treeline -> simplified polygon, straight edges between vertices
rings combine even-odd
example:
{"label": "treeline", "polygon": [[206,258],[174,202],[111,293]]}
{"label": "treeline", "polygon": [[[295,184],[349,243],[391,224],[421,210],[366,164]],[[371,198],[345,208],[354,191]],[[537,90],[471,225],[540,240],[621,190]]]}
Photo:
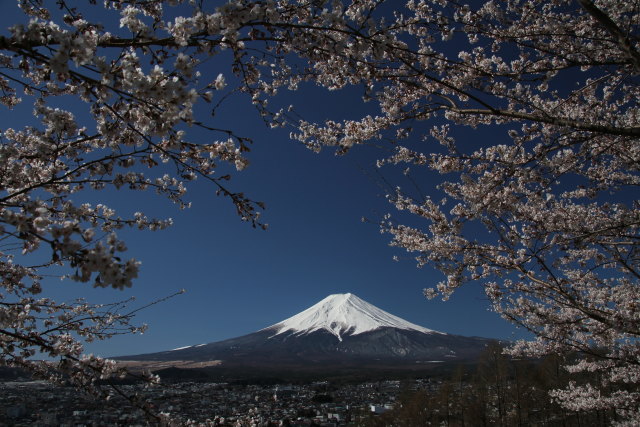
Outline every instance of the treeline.
{"label": "treeline", "polygon": [[565,387],[571,381],[583,381],[588,379],[573,376],[561,367],[561,359],[554,355],[539,361],[513,360],[502,354],[502,347],[497,343],[488,347],[477,365],[458,366],[447,380],[430,390],[416,390],[406,389],[402,391],[393,409],[381,415],[372,416],[363,422],[365,427],[400,426],[412,427],[425,426],[595,426],[608,426],[616,421],[616,414],[614,410],[568,411],[553,402],[549,396],[549,391]]}

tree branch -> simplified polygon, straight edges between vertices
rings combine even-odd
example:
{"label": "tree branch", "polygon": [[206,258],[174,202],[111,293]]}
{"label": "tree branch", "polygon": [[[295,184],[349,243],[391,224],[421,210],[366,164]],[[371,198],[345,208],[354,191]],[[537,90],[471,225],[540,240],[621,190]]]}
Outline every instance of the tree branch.
{"label": "tree branch", "polygon": [[640,73],[640,54],[633,46],[630,40],[611,18],[596,6],[595,5],[592,0],[577,0],[583,9],[588,13],[610,33],[615,38],[618,45],[630,58],[636,73]]}
{"label": "tree branch", "polygon": [[569,127],[574,129],[611,135],[635,137],[640,137],[640,128],[634,127],[628,128],[588,123],[584,123],[577,121],[558,117],[534,115],[534,114],[506,110],[494,109],[475,109],[471,108],[467,109],[449,107],[445,109],[461,114],[480,115],[489,115],[522,119],[534,122],[539,122],[553,125]]}

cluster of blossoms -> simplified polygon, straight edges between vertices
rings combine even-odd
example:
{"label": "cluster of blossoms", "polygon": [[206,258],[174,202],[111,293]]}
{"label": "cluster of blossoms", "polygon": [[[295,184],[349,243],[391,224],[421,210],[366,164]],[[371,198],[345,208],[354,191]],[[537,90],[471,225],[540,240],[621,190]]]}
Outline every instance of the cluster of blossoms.
{"label": "cluster of blossoms", "polygon": [[[228,83],[222,74],[206,81],[199,70],[205,59],[230,50],[232,71],[264,120],[272,126],[294,126],[292,137],[315,150],[332,145],[340,154],[369,141],[392,141],[395,152],[379,164],[404,164],[442,174],[442,182],[431,194],[441,193],[440,200],[415,196],[399,189],[388,196],[394,207],[424,220],[424,227],[404,225],[386,216],[380,226],[393,237],[391,244],[415,253],[419,265],[432,265],[444,272],[445,280],[426,294],[448,296],[467,281],[482,282],[496,312],[533,332],[538,339],[513,346],[512,354],[532,356],[578,352],[583,357],[568,369],[578,372],[597,372],[592,382],[554,393],[554,398],[573,409],[588,408],[596,399],[628,420],[638,417],[640,365],[639,249],[640,206],[634,196],[640,183],[640,147],[638,2],[623,0],[493,0],[470,6],[447,0],[410,0],[404,3],[388,0],[232,0],[212,11],[178,0],[166,2],[192,14],[164,19],[173,12],[163,1],[106,0],[103,7],[121,17],[111,30],[87,21],[79,9],[99,7],[69,0],[58,1],[60,11],[48,10],[40,0],[18,0],[31,21],[14,26],[0,41],[0,102],[10,108],[20,102],[19,91],[32,101],[39,126],[3,131],[0,158],[0,217],[2,237],[16,241],[24,253],[50,250],[50,264],[66,264],[78,272],[72,277],[102,286],[127,287],[138,272],[135,260],[122,262],[115,254],[125,248],[113,233],[121,227],[162,228],[170,223],[139,216],[123,220],[105,206],[73,205],[68,196],[87,188],[153,189],[184,207],[185,182],[202,177],[231,199],[242,218],[258,226],[258,205],[223,186],[228,177],[214,175],[221,161],[243,170],[248,139],[195,120],[193,111],[198,101],[215,102]],[[296,90],[302,82],[313,82],[332,91],[356,85],[380,112],[355,120],[312,123],[296,119],[290,110],[271,111],[268,99],[282,90]],[[29,317],[36,306],[8,296],[38,293],[38,269],[15,263],[12,253],[1,253],[4,299],[0,318]],[[61,96],[82,99],[93,124],[79,124],[73,113],[56,107],[52,101]],[[188,125],[225,133],[225,137],[207,144],[188,141]],[[489,125],[495,130],[494,137],[468,143],[457,134],[458,128],[482,129]],[[4,361],[16,356],[16,338],[4,327]],[[27,322],[12,329],[37,334],[38,326]],[[468,230],[486,230],[480,238]]]}

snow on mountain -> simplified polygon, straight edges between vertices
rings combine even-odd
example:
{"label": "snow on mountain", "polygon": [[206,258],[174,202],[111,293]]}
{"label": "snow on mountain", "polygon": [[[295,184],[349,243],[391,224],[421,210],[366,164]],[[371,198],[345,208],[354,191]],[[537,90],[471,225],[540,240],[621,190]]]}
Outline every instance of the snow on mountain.
{"label": "snow on mountain", "polygon": [[447,335],[444,333],[436,331],[414,324],[391,314],[363,300],[351,293],[331,295],[305,310],[283,321],[262,330],[272,330],[276,332],[272,337],[288,332],[292,332],[297,335],[302,335],[321,330],[325,330],[334,335],[341,341],[343,336],[350,335],[355,335],[385,327],[389,327],[401,329],[418,331],[423,333]]}

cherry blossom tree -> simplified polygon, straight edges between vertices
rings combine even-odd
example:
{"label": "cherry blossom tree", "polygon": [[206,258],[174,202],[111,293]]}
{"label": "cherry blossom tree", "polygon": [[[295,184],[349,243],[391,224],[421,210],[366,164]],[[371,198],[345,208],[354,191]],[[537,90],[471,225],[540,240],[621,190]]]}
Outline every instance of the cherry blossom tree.
{"label": "cherry blossom tree", "polygon": [[[124,333],[141,333],[145,327],[132,324],[137,309],[129,309],[129,302],[95,305],[82,300],[64,304],[42,296],[43,276],[64,274],[61,279],[120,289],[131,286],[139,271],[139,261],[122,257],[127,245],[116,235],[120,229],[160,230],[170,225],[172,220],[151,218],[140,212],[124,218],[106,204],[79,203],[86,191],[103,192],[108,200],[111,189],[124,188],[135,191],[154,191],[185,209],[186,182],[201,179],[231,200],[241,218],[256,227],[265,227],[258,219],[262,205],[226,188],[229,175],[214,175],[221,162],[241,170],[248,164],[244,156],[250,141],[232,131],[196,121],[192,110],[198,101],[219,103],[226,83],[223,73],[205,80],[197,69],[201,61],[227,47],[237,49],[235,40],[224,39],[222,22],[212,35],[191,35],[183,17],[169,23],[163,21],[163,2],[132,2],[108,1],[100,8],[93,2],[47,2],[23,0],[17,3],[28,18],[6,30],[0,37],[0,99],[9,118],[19,103],[33,108],[33,122],[24,128],[5,127],[0,134],[0,238],[3,244],[0,253],[0,365],[20,367],[50,381],[70,383],[103,398],[122,392],[115,384],[109,391],[99,387],[99,381],[127,373],[115,362],[83,353],[83,343]],[[208,143],[190,141],[188,134],[190,127],[206,128],[212,136]],[[109,29],[84,18],[103,13],[115,16]],[[155,383],[155,375],[145,378]],[[51,360],[38,362],[44,355]]]}
{"label": "cherry blossom tree", "polygon": [[[130,317],[106,316],[87,305],[64,306],[38,297],[42,270],[61,265],[70,268],[69,279],[118,288],[130,286],[138,271],[138,262],[117,256],[127,247],[114,232],[123,227],[162,229],[170,223],[140,214],[123,219],[106,205],[74,205],[68,197],[80,191],[125,187],[135,190],[152,189],[185,208],[185,183],[200,177],[232,200],[242,218],[259,227],[259,205],[224,187],[228,176],[214,174],[222,162],[244,169],[249,142],[231,130],[194,119],[196,103],[219,104],[230,76],[202,73],[206,59],[226,53],[239,91],[245,92],[268,125],[293,127],[292,137],[316,151],[330,145],[341,155],[360,143],[381,142],[394,151],[378,165],[403,165],[441,175],[441,182],[424,197],[397,187],[388,199],[400,212],[381,221],[382,230],[392,236],[392,245],[415,253],[418,264],[436,266],[446,278],[426,295],[447,297],[466,282],[482,283],[495,312],[535,333],[536,341],[518,343],[510,350],[514,355],[537,356],[578,352],[585,356],[567,369],[593,373],[594,381],[554,392],[554,399],[572,409],[600,406],[617,410],[621,418],[637,419],[639,366],[639,205],[637,199],[640,162],[638,18],[640,6],[637,0],[498,0],[465,4],[448,0],[263,0],[233,0],[216,8],[207,2],[108,0],[101,2],[19,0],[18,4],[31,18],[28,24],[17,24],[0,38],[2,101],[7,108],[31,101],[39,125],[2,131],[2,237],[27,255],[2,252],[2,362],[24,366],[36,348],[62,358],[57,368],[69,373],[86,372],[78,337],[101,338],[129,325]],[[355,85],[377,112],[355,120],[304,121],[293,108],[272,107],[272,97],[312,83],[333,91]],[[190,141],[189,130],[195,127],[209,129],[214,137],[210,143]],[[102,8],[119,18],[110,29],[91,21]],[[94,358],[87,362],[103,376],[111,373],[105,362]],[[58,101],[76,97],[81,116]],[[29,266],[35,254],[45,259]],[[77,382],[92,382],[93,372]],[[480,131],[481,139],[468,136]]]}
{"label": "cherry blossom tree", "polygon": [[[434,288],[425,290],[426,296],[447,298],[467,281],[482,284],[495,312],[534,333],[536,340],[515,343],[509,353],[520,356],[578,353],[585,357],[564,367],[572,372],[590,372],[592,381],[552,392],[553,399],[573,410],[614,408],[622,419],[638,420],[640,359],[639,334],[640,261],[639,244],[640,206],[637,197],[640,180],[640,128],[638,107],[640,60],[638,33],[640,2],[615,0],[489,1],[472,6],[448,0],[411,0],[402,6],[378,0],[345,2],[308,2],[310,7],[276,30],[265,24],[275,42],[272,49],[282,62],[269,77],[249,80],[248,89],[259,95],[282,86],[294,88],[302,81],[310,80],[333,91],[352,84],[362,87],[365,101],[376,102],[380,113],[355,120],[316,122],[297,121],[293,137],[317,150],[332,145],[342,154],[357,144],[388,140],[395,152],[380,161],[379,166],[404,164],[442,174],[441,182],[427,197],[398,188],[388,196],[392,205],[414,218],[387,216],[381,223],[382,231],[392,234],[391,244],[415,254],[419,266],[436,266],[446,278]],[[493,132],[483,140],[469,139],[466,128],[479,131],[489,126]],[[307,61],[295,71],[287,59],[292,52]]]}

